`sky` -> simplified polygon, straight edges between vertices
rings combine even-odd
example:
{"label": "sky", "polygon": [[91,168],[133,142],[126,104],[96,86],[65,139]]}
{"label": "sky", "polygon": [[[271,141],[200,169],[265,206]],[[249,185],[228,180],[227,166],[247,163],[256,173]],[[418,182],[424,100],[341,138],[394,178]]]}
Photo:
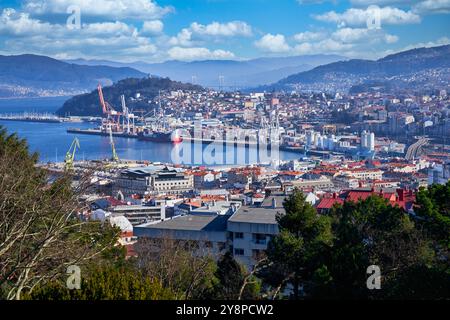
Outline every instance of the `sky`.
{"label": "sky", "polygon": [[11,55],[30,53],[44,55],[59,59],[96,59],[129,62],[135,61],[156,62],[171,60],[192,61],[196,60],[219,59],[245,60],[260,57],[305,55],[310,54],[336,54],[351,58],[377,59],[389,54],[417,47],[450,44],[450,0],[0,0],[0,54]]}

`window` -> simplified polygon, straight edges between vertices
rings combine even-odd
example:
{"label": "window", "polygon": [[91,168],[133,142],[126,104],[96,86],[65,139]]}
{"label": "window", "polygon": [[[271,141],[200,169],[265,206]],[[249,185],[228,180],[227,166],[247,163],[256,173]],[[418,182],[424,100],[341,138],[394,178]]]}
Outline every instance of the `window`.
{"label": "window", "polygon": [[244,254],[244,249],[236,248],[234,250],[234,255],[239,256],[245,255]]}
{"label": "window", "polygon": [[244,238],[244,234],[241,232],[236,232],[235,235],[235,239],[243,239]]}
{"label": "window", "polygon": [[253,234],[253,241],[257,244],[263,245],[267,244],[267,238],[265,234]]}

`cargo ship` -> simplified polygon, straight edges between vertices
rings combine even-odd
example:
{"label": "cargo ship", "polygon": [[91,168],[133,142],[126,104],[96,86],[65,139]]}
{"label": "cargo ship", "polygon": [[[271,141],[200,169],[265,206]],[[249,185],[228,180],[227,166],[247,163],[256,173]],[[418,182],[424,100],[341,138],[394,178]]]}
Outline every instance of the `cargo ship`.
{"label": "cargo ship", "polygon": [[182,141],[180,137],[177,135],[176,131],[159,131],[147,129],[144,129],[144,130],[138,133],[138,139],[143,141],[160,142],[170,142],[177,143]]}
{"label": "cargo ship", "polygon": [[[98,129],[88,129],[72,128],[68,128],[66,131],[67,133],[76,134],[96,135],[101,136],[109,136],[110,134],[109,132],[104,130]],[[138,138],[138,135],[134,133],[121,132],[117,132],[113,131],[112,134],[114,137],[133,138]]]}

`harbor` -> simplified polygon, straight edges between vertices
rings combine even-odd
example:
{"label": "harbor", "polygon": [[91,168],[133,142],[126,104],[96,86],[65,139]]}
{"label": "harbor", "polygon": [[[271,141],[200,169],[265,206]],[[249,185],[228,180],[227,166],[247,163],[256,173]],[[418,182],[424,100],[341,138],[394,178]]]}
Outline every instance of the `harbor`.
{"label": "harbor", "polygon": [[98,85],[97,89],[99,101],[103,116],[99,119],[101,124],[95,128],[82,129],[76,128],[71,128],[67,129],[67,133],[118,137],[136,139],[144,141],[171,143],[179,143],[183,142],[209,144],[213,143],[217,144],[256,147],[260,145],[269,146],[272,144],[279,144],[282,131],[276,119],[272,124],[263,123],[259,129],[243,129],[239,127],[232,127],[220,125],[214,122],[208,121],[189,121],[169,123],[162,110],[161,103],[159,100],[159,115],[155,109],[153,117],[138,116],[131,110],[127,107],[125,95],[120,95],[121,107],[120,111],[113,107],[104,97],[101,85]]}
{"label": "harbor", "polygon": [[62,123],[66,122],[71,123],[80,123],[82,122],[97,123],[101,121],[101,117],[92,117],[86,116],[88,117],[75,116],[59,117],[54,114],[50,113],[28,112],[24,112],[22,113],[16,113],[0,114],[0,120],[9,121],[29,122],[48,123]]}

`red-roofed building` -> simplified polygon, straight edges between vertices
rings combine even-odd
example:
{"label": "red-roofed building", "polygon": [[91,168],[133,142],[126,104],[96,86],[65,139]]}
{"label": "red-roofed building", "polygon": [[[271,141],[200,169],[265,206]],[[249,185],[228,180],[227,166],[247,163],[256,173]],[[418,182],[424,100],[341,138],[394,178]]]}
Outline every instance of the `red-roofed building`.
{"label": "red-roofed building", "polygon": [[344,202],[344,200],[338,197],[336,193],[334,193],[332,197],[325,197],[320,200],[316,207],[317,211],[322,214],[325,213],[329,212],[331,209],[335,204],[340,204],[341,206]]}
{"label": "red-roofed building", "polygon": [[356,202],[364,200],[374,195],[379,196],[385,199],[393,206],[398,206],[408,212],[412,210],[415,199],[415,193],[411,190],[397,189],[394,191],[385,191],[382,189],[377,190],[376,192],[373,188],[369,190],[365,189],[359,189],[349,190],[342,193],[338,195],[334,194],[330,196],[329,194],[324,196],[315,207],[319,213],[324,213],[328,212],[335,204],[342,204],[346,201]]}

